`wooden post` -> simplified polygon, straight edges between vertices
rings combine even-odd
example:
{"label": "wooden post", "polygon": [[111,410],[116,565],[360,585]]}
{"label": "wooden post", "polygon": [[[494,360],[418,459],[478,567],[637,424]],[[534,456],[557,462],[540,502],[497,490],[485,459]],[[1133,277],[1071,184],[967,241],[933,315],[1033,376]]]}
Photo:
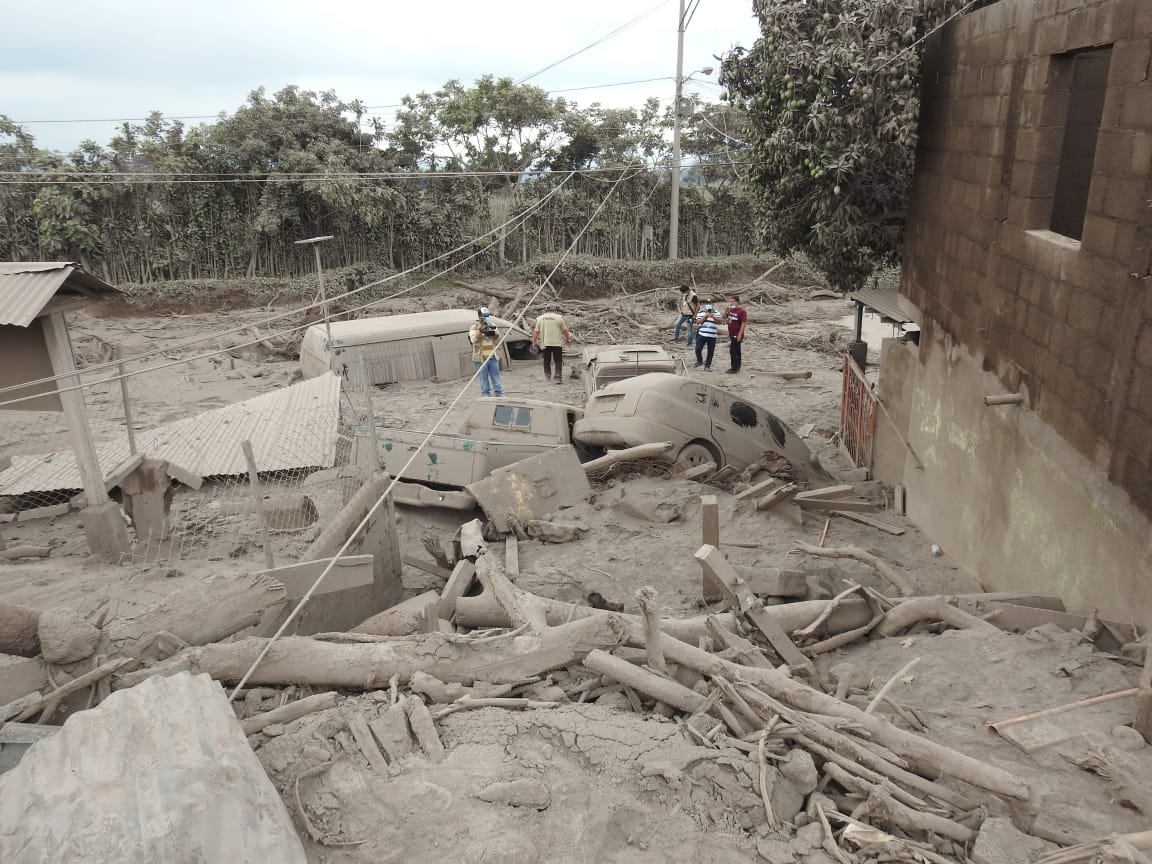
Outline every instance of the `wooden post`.
{"label": "wooden post", "polygon": [[[714,495],[703,495],[701,499],[702,525],[702,544],[719,548],[720,543],[718,498]],[[704,570],[702,574],[702,597],[707,602],[714,602],[723,598],[722,586],[717,583],[708,571]]]}
{"label": "wooden post", "polygon": [[130,455],[135,455],[137,451],[133,425],[133,421],[128,386],[125,369],[120,348],[116,346],[114,350],[118,365],[118,373],[122,396],[123,409]]}
{"label": "wooden post", "polygon": [[109,500],[106,491],[86,412],[83,391],[78,388],[81,382],[76,370],[75,362],[63,312],[55,312],[43,318],[43,328],[54,375],[61,376],[58,385],[65,418],[88,505],[93,508]]}
{"label": "wooden post", "polygon": [[370,467],[373,472],[380,470],[381,463],[379,442],[372,398],[372,386],[366,359],[362,355],[361,360],[362,374],[365,386],[367,420],[369,427],[369,436],[372,448],[372,463]]}
{"label": "wooden post", "polygon": [[241,445],[246,460],[254,503],[260,526],[264,551],[265,564],[267,569],[271,569],[275,566],[271,546],[260,481],[250,440],[244,440]]}
{"label": "wooden post", "polygon": [[1147,634],[1145,638],[1146,644],[1144,665],[1136,696],[1136,716],[1133,727],[1142,734],[1146,741],[1152,744],[1152,634]]}

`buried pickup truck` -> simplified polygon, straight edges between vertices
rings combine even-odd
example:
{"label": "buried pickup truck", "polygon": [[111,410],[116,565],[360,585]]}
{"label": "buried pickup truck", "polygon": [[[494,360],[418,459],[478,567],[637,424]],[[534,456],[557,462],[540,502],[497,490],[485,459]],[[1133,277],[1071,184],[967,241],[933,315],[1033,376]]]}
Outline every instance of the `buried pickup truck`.
{"label": "buried pickup truck", "polygon": [[668,373],[649,373],[610,384],[594,392],[585,407],[584,416],[574,423],[573,438],[584,446],[598,446],[610,449],[626,448],[653,441],[671,441],[674,445],[667,458],[693,465],[709,462],[741,470],[767,452],[778,453],[803,472],[819,468],[819,464],[798,435],[775,415],[722,388]]}
{"label": "buried pickup truck", "polygon": [[[494,470],[562,445],[573,443],[571,429],[583,413],[582,409],[558,403],[506,397],[484,397],[476,400],[459,434],[434,433],[424,447],[427,432],[378,427],[375,432],[381,468],[391,476],[440,487],[463,487],[488,477]],[[583,462],[602,454],[602,449],[576,444],[577,455]],[[371,446],[371,429],[366,427],[357,431],[357,444]],[[420,450],[410,466],[404,467],[416,450]]]}

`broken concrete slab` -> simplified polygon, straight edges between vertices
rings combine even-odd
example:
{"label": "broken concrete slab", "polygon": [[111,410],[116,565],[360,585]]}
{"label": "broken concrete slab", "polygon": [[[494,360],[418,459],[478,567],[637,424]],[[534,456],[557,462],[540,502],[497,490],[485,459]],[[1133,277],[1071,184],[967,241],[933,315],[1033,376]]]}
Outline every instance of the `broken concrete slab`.
{"label": "broken concrete slab", "polygon": [[592,493],[591,486],[572,445],[564,445],[491,472],[491,476],[467,487],[498,531],[508,534],[513,521],[527,522],[532,519],[539,519],[564,507],[573,506],[588,499]]}
{"label": "broken concrete slab", "polygon": [[160,539],[168,534],[168,517],[174,494],[166,460],[149,458],[141,460],[134,470],[124,476],[120,484],[125,512],[132,520],[137,540]]}
{"label": "broken concrete slab", "polygon": [[183,674],[149,678],[134,688],[116,692],[96,708],[73,715],[56,734],[37,743],[12,770],[0,777],[0,861],[116,861],[125,864],[150,864],[157,861],[271,861],[304,864],[307,859],[286,807],[254,754],[221,687],[206,675]]}
{"label": "broken concrete slab", "polygon": [[971,861],[975,864],[1027,864],[1038,859],[1042,855],[1057,848],[1054,844],[1017,830],[1008,817],[994,817],[985,819],[980,828],[971,852]]}
{"label": "broken concrete slab", "polygon": [[363,621],[351,629],[352,632],[383,636],[402,636],[419,632],[421,619],[425,616],[428,606],[433,603],[439,605],[441,597],[435,591],[429,591],[400,603]]}
{"label": "broken concrete slab", "polygon": [[413,752],[413,743],[409,726],[408,717],[404,701],[392,706],[375,720],[369,722],[369,728],[390,763],[394,763]]}
{"label": "broken concrete slab", "polygon": [[[309,601],[285,631],[285,635],[311,635],[324,632],[343,632],[362,622],[365,608],[371,608],[375,597],[374,559],[372,555],[353,555],[336,559],[334,565],[312,595]],[[260,635],[271,635],[280,625],[291,610],[305,595],[333,559],[328,558],[299,563],[262,571],[266,575],[281,582],[286,590],[288,602],[282,615],[270,618],[261,625]]]}
{"label": "broken concrete slab", "polygon": [[463,490],[436,490],[417,483],[401,483],[396,484],[393,489],[393,498],[398,505],[417,507],[437,507],[465,511],[470,511],[478,505],[473,495]]}

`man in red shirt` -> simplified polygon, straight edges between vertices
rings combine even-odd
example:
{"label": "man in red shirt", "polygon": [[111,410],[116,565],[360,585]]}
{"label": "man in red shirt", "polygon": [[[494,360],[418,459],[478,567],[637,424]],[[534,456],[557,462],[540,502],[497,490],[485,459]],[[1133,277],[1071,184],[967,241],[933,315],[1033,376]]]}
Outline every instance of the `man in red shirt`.
{"label": "man in red shirt", "polygon": [[727,310],[727,318],[731,364],[730,368],[726,370],[727,374],[735,374],[740,371],[742,359],[742,344],[744,340],[748,318],[746,309],[741,306],[739,296],[732,294]]}

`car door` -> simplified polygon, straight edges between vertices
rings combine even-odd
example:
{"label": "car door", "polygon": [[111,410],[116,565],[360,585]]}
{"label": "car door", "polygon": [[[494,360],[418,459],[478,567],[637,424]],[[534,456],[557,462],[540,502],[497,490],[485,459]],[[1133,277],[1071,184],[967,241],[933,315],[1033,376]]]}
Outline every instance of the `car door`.
{"label": "car door", "polygon": [[[724,455],[726,463],[738,469],[745,467],[754,457],[747,454],[747,443],[742,444],[746,438],[743,425],[747,423],[746,412],[741,409],[734,411],[737,400],[721,388],[702,385],[700,389],[705,391],[705,397],[709,415],[712,440]],[[753,423],[755,420],[755,409],[752,410]],[[739,403],[742,407],[747,407],[745,403]]]}

